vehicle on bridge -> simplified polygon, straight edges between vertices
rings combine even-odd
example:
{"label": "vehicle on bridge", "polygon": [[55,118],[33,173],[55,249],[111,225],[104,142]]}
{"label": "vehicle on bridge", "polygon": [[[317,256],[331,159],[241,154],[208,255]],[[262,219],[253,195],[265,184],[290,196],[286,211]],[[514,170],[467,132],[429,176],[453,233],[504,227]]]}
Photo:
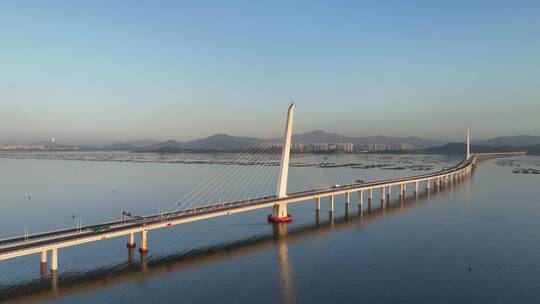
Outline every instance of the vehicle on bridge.
{"label": "vehicle on bridge", "polygon": [[99,227],[95,229],[94,230],[95,233],[101,233],[106,232],[110,230],[110,226],[102,226],[104,227]]}

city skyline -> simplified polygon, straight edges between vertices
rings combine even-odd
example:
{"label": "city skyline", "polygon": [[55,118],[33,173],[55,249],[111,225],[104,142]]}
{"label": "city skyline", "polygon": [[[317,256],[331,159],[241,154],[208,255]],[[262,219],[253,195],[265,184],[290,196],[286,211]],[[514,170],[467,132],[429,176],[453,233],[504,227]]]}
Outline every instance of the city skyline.
{"label": "city skyline", "polygon": [[187,140],[219,133],[259,137],[269,130],[278,136],[283,109],[294,96],[298,106],[295,133],[321,129],[353,136],[383,135],[390,136],[413,136],[451,141],[462,140],[463,128],[470,127],[476,139],[522,134],[540,135],[539,111],[540,23],[535,14],[540,6],[537,2],[506,3],[492,2],[488,5],[459,1],[444,4],[392,2],[381,4],[343,2],[339,5],[307,2],[301,3],[179,3],[163,2],[159,5],[124,2],[60,3],[2,3],[0,17],[5,24],[0,31],[7,43],[0,50],[0,140],[26,142],[55,137],[62,141],[101,142],[147,138]]}

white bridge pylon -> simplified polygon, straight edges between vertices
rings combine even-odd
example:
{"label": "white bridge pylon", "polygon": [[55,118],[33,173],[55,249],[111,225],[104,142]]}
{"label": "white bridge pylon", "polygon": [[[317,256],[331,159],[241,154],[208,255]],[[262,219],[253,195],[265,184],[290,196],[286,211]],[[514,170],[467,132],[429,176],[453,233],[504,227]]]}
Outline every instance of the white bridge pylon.
{"label": "white bridge pylon", "polygon": [[468,127],[467,129],[467,156],[466,154],[467,160],[470,158],[470,132]]}
{"label": "white bridge pylon", "polygon": [[[284,140],[280,165],[280,171],[276,195],[278,199],[287,197],[287,188],[289,164],[291,143],[292,139],[292,130],[294,118],[294,112],[295,106],[294,99],[288,109],[287,117],[284,136]],[[292,218],[287,211],[287,205],[284,201],[283,203],[277,203],[273,206],[272,215],[267,218],[271,222],[290,222]]]}

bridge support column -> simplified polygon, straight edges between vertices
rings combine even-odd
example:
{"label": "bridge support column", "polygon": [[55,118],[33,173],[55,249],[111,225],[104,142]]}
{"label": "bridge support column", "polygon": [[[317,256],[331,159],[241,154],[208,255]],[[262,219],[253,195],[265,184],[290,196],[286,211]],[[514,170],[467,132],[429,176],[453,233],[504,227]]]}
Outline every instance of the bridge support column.
{"label": "bridge support column", "polygon": [[320,210],[321,208],[320,201],[320,197],[316,197],[318,198],[315,198],[316,206],[316,210]]}
{"label": "bridge support column", "polygon": [[385,188],[384,186],[380,188],[381,190],[380,200],[383,201],[385,200]]}
{"label": "bridge support column", "polygon": [[419,190],[419,183],[417,180],[415,183],[415,191],[414,189],[415,194],[418,194]]}
{"label": "bridge support column", "polygon": [[144,230],[140,232],[140,243],[139,252],[142,253],[146,253],[148,252],[147,239],[147,230]]}
{"label": "bridge support column", "polygon": [[136,246],[135,239],[135,235],[134,233],[130,233],[128,237],[127,247],[130,248],[135,248]]}
{"label": "bridge support column", "polygon": [[368,199],[368,208],[371,212],[372,207],[373,193],[373,189],[370,188],[369,190]]}
{"label": "bridge support column", "polygon": [[345,194],[345,203],[347,207],[349,206],[350,202],[350,194],[351,193],[347,192]]}
{"label": "bridge support column", "polygon": [[405,195],[406,184],[400,184],[400,191],[399,196],[402,197]]}
{"label": "bridge support column", "polygon": [[46,264],[47,262],[47,250],[43,250],[42,252],[41,250],[40,256],[40,260],[41,264]]}
{"label": "bridge support column", "polygon": [[53,248],[51,251],[51,259],[50,268],[52,272],[53,272],[57,271],[58,267],[58,261],[57,248]]}
{"label": "bridge support column", "polygon": [[329,202],[328,200],[329,206],[328,204],[329,212],[333,212],[334,210],[334,196],[332,195],[329,196]]}
{"label": "bridge support column", "polygon": [[387,194],[387,199],[388,201],[392,198],[391,197],[392,186],[388,186],[388,190],[386,196]]}
{"label": "bridge support column", "polygon": [[268,216],[268,222],[283,222],[287,223],[292,221],[292,216],[289,215],[287,209],[287,204],[285,203],[274,204],[272,211],[272,214]]}
{"label": "bridge support column", "polygon": [[358,190],[358,195],[359,203],[358,201],[359,205],[359,209],[362,209],[363,207],[363,191],[361,190],[359,192]]}
{"label": "bridge support column", "polygon": [[425,181],[426,191],[428,191],[429,193],[430,189],[430,179],[428,179]]}

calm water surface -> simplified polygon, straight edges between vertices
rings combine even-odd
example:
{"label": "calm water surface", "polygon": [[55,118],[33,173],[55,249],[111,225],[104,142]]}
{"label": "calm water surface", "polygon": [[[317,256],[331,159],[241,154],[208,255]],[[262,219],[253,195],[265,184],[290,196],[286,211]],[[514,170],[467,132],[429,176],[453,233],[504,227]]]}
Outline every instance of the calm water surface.
{"label": "calm water surface", "polygon": [[[125,247],[126,238],[117,238],[59,250],[59,272],[54,276],[40,270],[38,255],[32,255],[0,262],[0,301],[20,303],[40,302],[49,303],[343,303],[538,303],[540,299],[540,175],[512,174],[513,168],[540,168],[540,158],[528,156],[504,162],[492,160],[480,163],[472,179],[461,184],[415,197],[410,193],[403,202],[396,198],[383,210],[376,199],[371,211],[366,209],[360,213],[354,202],[347,212],[342,196],[336,199],[336,211],[330,218],[323,200],[323,210],[317,215],[313,202],[291,205],[289,211],[295,218],[292,224],[273,226],[264,222],[269,210],[261,210],[149,232],[149,254],[144,258]],[[34,154],[0,155],[0,238],[23,234],[25,224],[34,232],[75,226],[72,216],[75,212],[86,224],[118,219],[122,210],[129,210],[136,214],[154,213],[169,206],[212,173],[226,165],[215,162],[230,156],[150,155],[131,155],[120,153],[69,153],[50,155]],[[425,173],[459,162],[457,157],[428,156],[334,155],[326,159],[322,156],[294,156],[289,181],[290,192],[360,179],[369,180]],[[261,181],[257,191],[273,191],[273,186]]]}

